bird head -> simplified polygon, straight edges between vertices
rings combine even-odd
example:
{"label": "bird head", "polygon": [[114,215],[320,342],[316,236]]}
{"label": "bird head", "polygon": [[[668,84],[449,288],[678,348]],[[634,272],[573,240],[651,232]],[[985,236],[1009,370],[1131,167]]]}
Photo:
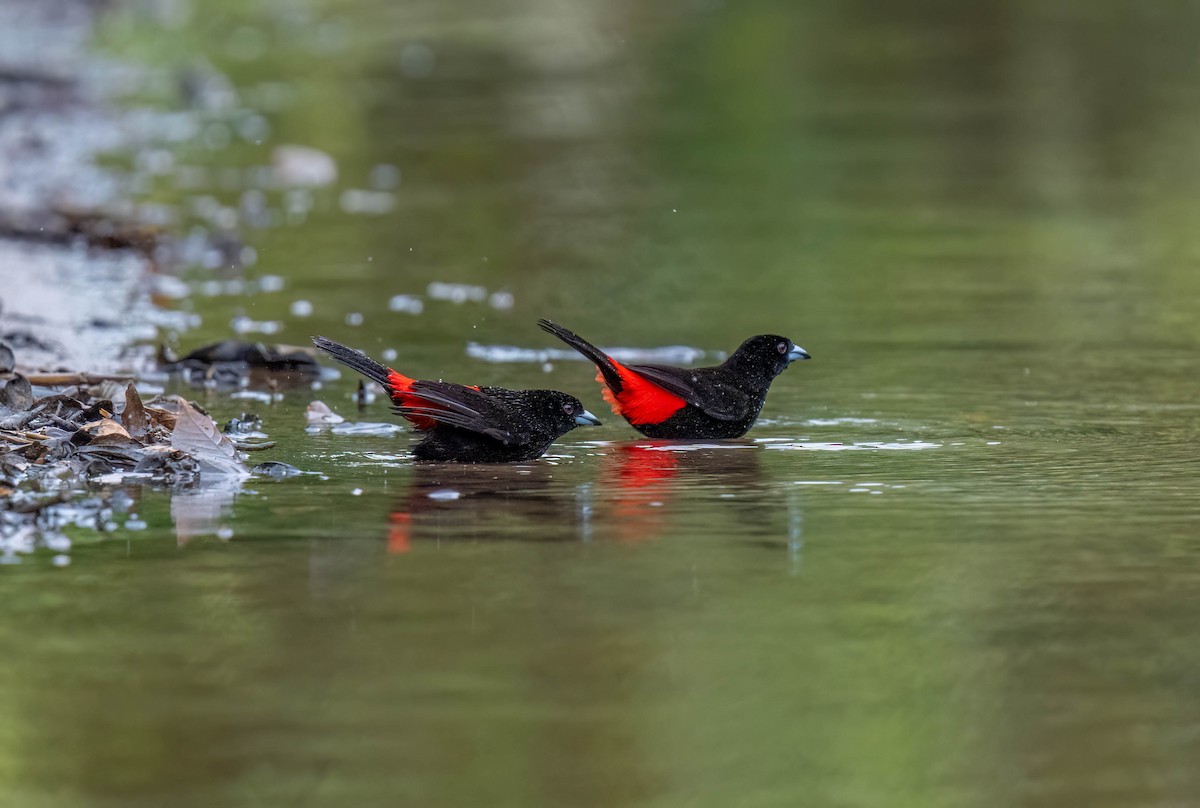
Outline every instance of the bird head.
{"label": "bird head", "polygon": [[589,412],[577,398],[558,391],[542,391],[544,395],[545,415],[549,421],[557,426],[563,434],[578,426],[597,426],[601,424],[598,418]]}
{"label": "bird head", "polygon": [[728,363],[762,374],[771,379],[780,373],[794,361],[811,359],[809,353],[787,338],[776,335],[758,335],[745,340],[729,358]]}

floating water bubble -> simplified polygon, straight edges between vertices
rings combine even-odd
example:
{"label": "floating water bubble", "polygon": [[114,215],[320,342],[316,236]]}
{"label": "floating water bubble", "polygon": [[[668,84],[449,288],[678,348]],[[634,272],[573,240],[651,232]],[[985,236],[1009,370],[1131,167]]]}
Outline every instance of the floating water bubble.
{"label": "floating water bubble", "polygon": [[351,312],[346,314],[344,319],[347,326],[356,327],[363,325],[364,320],[364,314],[357,312]]}
{"label": "floating water bubble", "polygon": [[284,289],[286,281],[282,276],[268,274],[261,276],[258,280],[258,286],[261,291],[266,292],[278,292]]}
{"label": "floating water bubble", "polygon": [[278,321],[257,321],[245,315],[240,315],[233,318],[230,322],[230,328],[239,335],[251,333],[274,334],[282,330],[283,324]]}
{"label": "floating water bubble", "polygon": [[289,144],[277,146],[272,154],[272,162],[277,183],[284,186],[318,187],[332,184],[337,181],[338,173],[337,166],[333,157],[315,148]]}
{"label": "floating water bubble", "polygon": [[395,205],[395,196],[390,192],[384,191],[357,189],[347,189],[339,196],[339,206],[344,212],[352,214],[362,214],[381,215],[391,212]]}
{"label": "floating water bubble", "polygon": [[395,361],[398,357],[398,354],[396,350],[392,348],[387,348],[380,353],[384,361],[391,362]]}
{"label": "floating water bubble", "polygon": [[300,318],[308,317],[312,315],[314,310],[313,304],[307,300],[295,300],[290,305],[289,310],[292,316]]}
{"label": "floating water bubble", "polygon": [[394,312],[403,312],[416,315],[423,312],[424,305],[421,299],[412,295],[402,294],[392,296],[389,300],[388,309]]}
{"label": "floating water bubble", "polygon": [[474,285],[434,281],[427,286],[427,294],[431,299],[444,300],[459,304],[469,301],[480,302],[486,299],[488,293],[485,287]]}
{"label": "floating water bubble", "polygon": [[46,548],[56,552],[63,553],[69,551],[72,545],[71,539],[62,534],[51,533],[42,536],[42,543]]}
{"label": "floating water bubble", "polygon": [[451,489],[439,489],[429,493],[427,498],[439,501],[452,501],[461,498],[461,492]]}
{"label": "floating water bubble", "polygon": [[228,398],[240,400],[250,400],[259,402],[265,404],[270,404],[282,400],[283,396],[280,392],[273,394],[260,391],[242,390],[230,394]]}
{"label": "floating water bubble", "polygon": [[493,308],[499,310],[507,310],[512,309],[515,303],[515,298],[510,292],[504,291],[499,291],[491,294],[488,300],[489,305]]}

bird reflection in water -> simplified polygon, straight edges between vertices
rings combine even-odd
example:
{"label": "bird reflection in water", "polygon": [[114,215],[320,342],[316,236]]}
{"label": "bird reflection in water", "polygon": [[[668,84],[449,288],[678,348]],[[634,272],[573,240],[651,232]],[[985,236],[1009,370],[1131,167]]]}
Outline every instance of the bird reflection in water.
{"label": "bird reflection in water", "polygon": [[736,526],[738,534],[769,535],[772,509],[762,505],[773,497],[760,470],[762,450],[752,442],[735,440],[701,444],[645,439],[613,444],[599,459],[599,473],[595,482],[574,482],[591,474],[539,461],[523,465],[415,463],[409,483],[389,515],[388,550],[393,553],[406,553],[421,541],[575,541],[608,540],[632,543],[654,540],[681,526],[716,515]]}
{"label": "bird reflection in water", "polygon": [[394,553],[408,552],[415,542],[426,540],[515,540],[576,541],[584,537],[587,509],[581,502],[582,490],[562,484],[559,467],[540,462],[516,465],[494,464],[419,463],[413,466],[413,474],[403,495],[393,508],[389,518],[388,551]]}
{"label": "bird reflection in water", "polygon": [[[744,494],[764,491],[759,448],[751,442],[734,440],[711,443],[684,443],[662,440],[639,440],[614,444],[611,452],[602,459],[598,496],[602,506],[598,507],[597,521],[619,541],[634,542],[651,540],[661,536],[681,517],[673,503],[684,488],[713,499],[729,496],[733,497],[732,505],[737,506]],[[761,517],[762,509],[748,503],[738,520],[750,521]]]}

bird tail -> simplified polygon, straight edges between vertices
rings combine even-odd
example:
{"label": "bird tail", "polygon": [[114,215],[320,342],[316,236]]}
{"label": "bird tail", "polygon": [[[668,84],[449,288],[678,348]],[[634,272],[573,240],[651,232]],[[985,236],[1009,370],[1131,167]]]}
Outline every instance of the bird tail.
{"label": "bird tail", "polygon": [[554,335],[576,350],[595,364],[599,370],[605,382],[614,393],[622,391],[623,386],[621,376],[616,362],[593,345],[569,330],[546,319],[539,319],[538,324],[542,329]]}
{"label": "bird tail", "polygon": [[348,347],[322,336],[315,336],[311,340],[318,348],[327,353],[340,362],[378,383],[391,393],[396,385],[395,377],[401,375],[372,359],[362,352]]}

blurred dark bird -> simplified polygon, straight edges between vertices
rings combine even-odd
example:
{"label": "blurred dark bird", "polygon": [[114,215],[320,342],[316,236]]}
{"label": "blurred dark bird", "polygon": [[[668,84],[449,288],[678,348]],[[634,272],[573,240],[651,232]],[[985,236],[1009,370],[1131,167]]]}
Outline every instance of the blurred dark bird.
{"label": "blurred dark bird", "polygon": [[621,364],[572,332],[543,318],[538,325],[577,350],[598,367],[597,380],[604,385],[603,395],[615,412],[623,417],[636,429],[648,437],[667,439],[717,439],[736,438],[745,434],[757,419],[772,381],[794,360],[811,358],[808,353],[783,336],[761,335],[748,338],[722,365],[689,369],[656,364]]}
{"label": "blurred dark bird", "polygon": [[383,386],[392,401],[394,410],[426,435],[413,449],[416,459],[473,463],[517,462],[539,458],[556,439],[578,426],[600,424],[599,420],[584,408],[579,400],[565,393],[551,390],[510,390],[505,388],[468,386],[438,381],[414,380],[371,359],[363,353],[318,335],[312,342],[334,358]]}

